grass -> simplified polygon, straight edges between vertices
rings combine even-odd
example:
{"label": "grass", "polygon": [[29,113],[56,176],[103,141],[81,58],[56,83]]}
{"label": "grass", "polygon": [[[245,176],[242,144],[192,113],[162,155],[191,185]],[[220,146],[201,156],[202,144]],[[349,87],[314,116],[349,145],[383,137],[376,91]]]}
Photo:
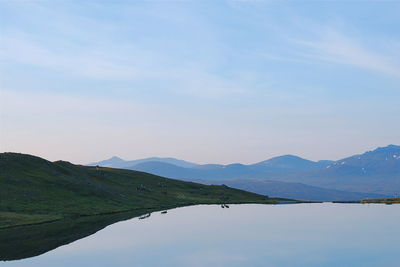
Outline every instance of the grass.
{"label": "grass", "polygon": [[0,220],[2,224],[2,228],[5,228],[19,225],[30,224],[36,224],[57,220],[62,219],[62,217],[58,215],[50,215],[30,214],[26,214],[10,212],[0,212]]}
{"label": "grass", "polygon": [[372,199],[362,200],[361,203],[364,204],[374,203],[389,204],[400,204],[400,198],[382,198],[380,199]]}
{"label": "grass", "polygon": [[256,203],[273,204],[282,199],[271,198],[240,190],[218,185],[205,185],[165,178],[141,172],[119,169],[91,167],[76,165],[63,161],[52,162],[30,155],[14,153],[0,153],[0,228],[47,222],[62,219],[93,215],[117,213],[121,212],[148,209],[158,210],[197,204],[244,203]]}

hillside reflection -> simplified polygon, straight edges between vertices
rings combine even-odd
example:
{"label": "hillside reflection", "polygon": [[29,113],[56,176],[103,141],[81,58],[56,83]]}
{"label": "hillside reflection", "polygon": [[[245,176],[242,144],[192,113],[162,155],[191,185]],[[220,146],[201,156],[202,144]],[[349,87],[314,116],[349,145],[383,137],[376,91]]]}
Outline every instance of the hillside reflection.
{"label": "hillside reflection", "polygon": [[3,261],[17,260],[36,256],[45,253],[58,247],[93,234],[111,224],[121,221],[130,219],[144,214],[148,214],[152,210],[147,209],[143,210],[136,210],[131,212],[110,214],[110,215],[89,216],[76,218],[69,218],[53,222],[34,225],[16,227],[5,229],[0,229],[0,260]]}

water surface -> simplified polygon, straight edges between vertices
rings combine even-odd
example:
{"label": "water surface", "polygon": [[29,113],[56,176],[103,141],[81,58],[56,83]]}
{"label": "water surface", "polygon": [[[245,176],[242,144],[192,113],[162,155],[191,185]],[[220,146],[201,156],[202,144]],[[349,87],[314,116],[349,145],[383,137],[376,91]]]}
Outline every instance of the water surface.
{"label": "water surface", "polygon": [[358,204],[342,204],[322,203],[320,204],[252,205],[230,205],[229,209],[214,205],[193,206],[169,210],[167,214],[153,213],[149,218],[141,220],[136,218],[113,224],[94,234],[36,257],[13,261],[1,262],[0,266],[202,266],[362,266],[399,266],[400,260],[399,246],[400,240],[400,205]]}

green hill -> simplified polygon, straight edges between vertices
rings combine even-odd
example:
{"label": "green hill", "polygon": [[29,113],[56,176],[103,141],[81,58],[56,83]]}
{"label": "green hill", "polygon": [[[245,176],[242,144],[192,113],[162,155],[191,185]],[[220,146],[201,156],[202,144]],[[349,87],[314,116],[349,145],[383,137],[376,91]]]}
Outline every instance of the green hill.
{"label": "green hill", "polygon": [[91,167],[76,165],[63,161],[51,162],[31,155],[12,153],[0,153],[0,228],[53,221],[58,219],[139,210],[159,210],[182,206],[199,204],[238,203],[260,203],[273,204],[278,200],[252,193],[223,186],[205,185],[165,178],[141,172],[119,169]]}

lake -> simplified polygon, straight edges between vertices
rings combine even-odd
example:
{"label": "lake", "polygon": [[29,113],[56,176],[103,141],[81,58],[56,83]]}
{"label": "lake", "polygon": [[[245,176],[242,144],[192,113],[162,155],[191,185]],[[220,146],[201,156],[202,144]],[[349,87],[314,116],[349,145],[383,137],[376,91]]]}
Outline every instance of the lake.
{"label": "lake", "polygon": [[148,218],[140,220],[135,218],[112,224],[94,234],[59,247],[38,256],[14,261],[0,262],[0,266],[138,266],[289,266],[400,266],[400,205],[314,203],[310,204],[261,205],[256,204],[232,205],[228,208],[222,208],[218,205],[200,205],[169,210],[166,215],[156,211]]}

